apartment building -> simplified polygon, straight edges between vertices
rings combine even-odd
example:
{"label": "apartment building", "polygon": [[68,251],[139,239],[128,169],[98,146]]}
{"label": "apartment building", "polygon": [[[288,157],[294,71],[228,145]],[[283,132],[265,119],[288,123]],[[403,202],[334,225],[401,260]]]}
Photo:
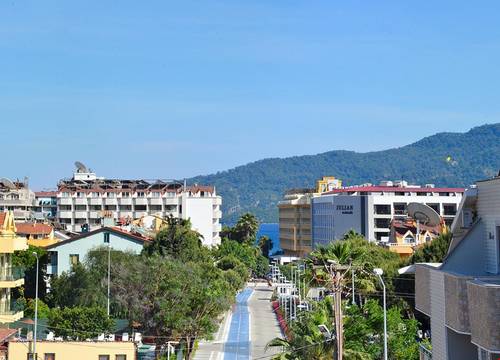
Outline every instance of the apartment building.
{"label": "apartment building", "polygon": [[14,267],[12,263],[12,254],[18,250],[26,250],[28,247],[26,238],[20,237],[16,234],[16,229],[13,211],[8,211],[0,213],[0,323],[10,323],[18,320],[23,317],[23,311],[19,309],[11,298],[11,289],[24,285],[24,275],[21,270]]}
{"label": "apartment building", "polygon": [[495,178],[477,182],[475,186],[466,191],[459,206],[459,210],[451,228],[453,236],[448,253],[442,264],[416,264],[415,272],[416,309],[430,317],[432,349],[422,350],[422,359],[445,360],[496,360],[500,357],[500,175]]}
{"label": "apartment building", "polygon": [[55,220],[57,213],[57,191],[39,191],[35,193],[35,202],[33,206],[33,215],[36,220]]}
{"label": "apartment building", "polygon": [[22,181],[11,181],[3,177],[0,181],[0,212],[8,211],[12,211],[15,220],[21,220],[25,221],[31,218],[31,211],[35,201],[35,193],[29,189],[27,177]]}
{"label": "apartment building", "polygon": [[313,197],[318,196],[324,192],[332,190],[341,187],[342,181],[333,177],[324,177],[316,182],[316,189],[294,189],[286,192],[283,199],[278,203],[279,219],[279,228],[280,246],[283,251],[285,256],[300,257],[306,256],[312,249],[311,220],[311,202]]}
{"label": "apartment building", "polygon": [[222,215],[221,210],[222,199],[217,194],[214,186],[187,186],[176,181],[156,180],[143,180],[105,179],[88,170],[80,164],[72,179],[62,180],[58,183],[57,198],[57,220],[66,230],[75,231],[88,231],[101,227],[105,216],[113,218],[115,222],[126,223],[146,215],[156,215],[162,217],[172,216],[190,220],[193,228],[203,236],[203,244],[209,246],[220,244],[221,219]]}
{"label": "apartment building", "polygon": [[370,241],[388,243],[391,230],[391,222],[395,219],[405,220],[407,216],[407,207],[409,203],[421,203],[430,206],[442,217],[448,226],[452,223],[464,192],[464,188],[437,188],[432,183],[424,186],[410,185],[404,181],[385,181],[378,185],[366,184],[357,186],[337,188],[324,193],[312,199],[312,229],[313,247],[320,245],[325,245],[332,241],[342,238],[347,231],[353,230],[363,235]]}

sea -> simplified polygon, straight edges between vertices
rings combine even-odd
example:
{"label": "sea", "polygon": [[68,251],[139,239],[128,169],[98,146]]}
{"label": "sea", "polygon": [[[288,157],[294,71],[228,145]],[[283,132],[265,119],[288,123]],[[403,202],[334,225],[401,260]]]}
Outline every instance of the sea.
{"label": "sea", "polygon": [[259,229],[257,233],[257,241],[262,236],[267,236],[271,239],[272,243],[272,248],[270,254],[273,255],[281,252],[280,244],[279,239],[279,224],[277,223],[264,223],[260,224]]}

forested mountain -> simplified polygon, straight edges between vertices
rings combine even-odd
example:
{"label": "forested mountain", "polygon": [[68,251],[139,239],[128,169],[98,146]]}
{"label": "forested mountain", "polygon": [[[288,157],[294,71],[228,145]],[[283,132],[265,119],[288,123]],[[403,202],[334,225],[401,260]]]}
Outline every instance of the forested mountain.
{"label": "forested mountain", "polygon": [[380,151],[364,153],[338,150],[313,155],[265,159],[214,174],[188,179],[189,183],[212,184],[216,186],[219,194],[223,196],[223,223],[234,223],[243,212],[253,212],[262,222],[277,222],[277,203],[287,189],[301,187],[313,187],[318,178],[329,175],[342,179],[345,185],[352,185],[370,182],[375,183],[385,180],[403,179],[416,184],[434,183],[438,186],[467,186],[478,180],[496,175],[500,168],[500,123],[473,128],[465,133],[439,133],[403,147]]}

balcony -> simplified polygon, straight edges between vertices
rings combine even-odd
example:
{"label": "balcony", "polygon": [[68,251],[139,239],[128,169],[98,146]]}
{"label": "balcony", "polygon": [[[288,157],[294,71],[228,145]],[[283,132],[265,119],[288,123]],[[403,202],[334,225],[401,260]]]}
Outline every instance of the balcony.
{"label": "balcony", "polygon": [[165,200],[165,204],[168,205],[178,205],[179,201],[177,197],[174,197],[170,198],[166,198]]}
{"label": "balcony", "polygon": [[119,200],[119,204],[124,205],[132,205],[132,198],[120,198]]}
{"label": "balcony", "polygon": [[470,325],[471,341],[475,344],[491,352],[499,351],[500,347],[500,328],[499,324],[500,314],[500,276],[491,276],[467,281],[468,310],[470,314]]}
{"label": "balcony", "polygon": [[73,203],[73,199],[69,197],[63,197],[58,199],[58,204],[61,205],[71,205]]}
{"label": "balcony", "polygon": [[108,198],[104,199],[104,204],[107,205],[117,205],[118,203],[117,199],[115,198]]}
{"label": "balcony", "polygon": [[135,204],[138,205],[147,205],[148,203],[148,199],[146,198],[135,198]]}
{"label": "balcony", "polygon": [[75,204],[78,205],[87,205],[88,201],[87,198],[76,198],[75,200]]}
{"label": "balcony", "polygon": [[62,218],[71,219],[73,214],[72,211],[60,211],[57,213],[57,217],[60,218]]}
{"label": "balcony", "polygon": [[15,267],[4,268],[0,269],[0,288],[15,288],[20,286],[24,284],[24,272],[22,269]]}
{"label": "balcony", "polygon": [[220,232],[222,229],[222,225],[218,223],[214,224],[213,225],[213,232]]}
{"label": "balcony", "polygon": [[90,211],[89,214],[89,218],[94,219],[102,218],[101,217],[101,213],[103,212],[99,211]]}
{"label": "balcony", "polygon": [[86,219],[87,217],[87,211],[75,211],[75,218],[80,219]]}
{"label": "balcony", "polygon": [[213,204],[216,205],[222,205],[222,198],[219,196],[215,198]]}
{"label": "balcony", "polygon": [[133,218],[133,212],[131,211],[123,210],[125,211],[120,211],[119,214],[120,217],[129,218]]}
{"label": "balcony", "polygon": [[426,346],[421,343],[419,346],[419,360],[432,360],[432,351],[426,347]]}
{"label": "balcony", "polygon": [[213,217],[218,219],[222,218],[222,211],[218,210],[215,210],[213,216]]}
{"label": "balcony", "polygon": [[0,301],[0,322],[5,323],[9,323],[14,322],[20,320],[24,316],[23,309],[22,305],[17,303],[16,301]]}
{"label": "balcony", "polygon": [[26,250],[28,247],[27,243],[26,238],[22,237],[17,237],[15,238],[0,238],[0,253],[13,253],[14,251],[21,250]]}
{"label": "balcony", "polygon": [[[101,205],[102,203],[102,199],[100,198],[91,198],[89,201],[90,205]],[[105,199],[108,200],[113,200],[111,199]],[[116,204],[116,201],[113,203]]]}
{"label": "balcony", "polygon": [[151,205],[162,205],[163,203],[163,198],[159,197],[154,197],[156,198],[150,198],[149,200]]}

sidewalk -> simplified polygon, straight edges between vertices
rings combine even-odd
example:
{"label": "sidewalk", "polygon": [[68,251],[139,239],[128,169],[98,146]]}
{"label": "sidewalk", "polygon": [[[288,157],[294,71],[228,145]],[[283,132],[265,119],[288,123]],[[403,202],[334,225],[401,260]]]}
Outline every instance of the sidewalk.
{"label": "sidewalk", "polygon": [[[251,336],[251,358],[253,359],[265,356],[269,357],[274,354],[279,353],[280,349],[278,348],[270,348],[266,353],[265,347],[268,342],[276,337],[282,337],[280,329],[270,301],[273,291],[272,287],[269,287],[267,283],[256,283],[253,294],[249,301]],[[248,285],[253,288],[254,284]]]}
{"label": "sidewalk", "polygon": [[228,311],[225,315],[222,321],[218,331],[214,336],[214,339],[210,341],[200,341],[193,360],[223,360],[223,354],[224,344],[227,338],[227,336],[232,317],[232,312]]}

